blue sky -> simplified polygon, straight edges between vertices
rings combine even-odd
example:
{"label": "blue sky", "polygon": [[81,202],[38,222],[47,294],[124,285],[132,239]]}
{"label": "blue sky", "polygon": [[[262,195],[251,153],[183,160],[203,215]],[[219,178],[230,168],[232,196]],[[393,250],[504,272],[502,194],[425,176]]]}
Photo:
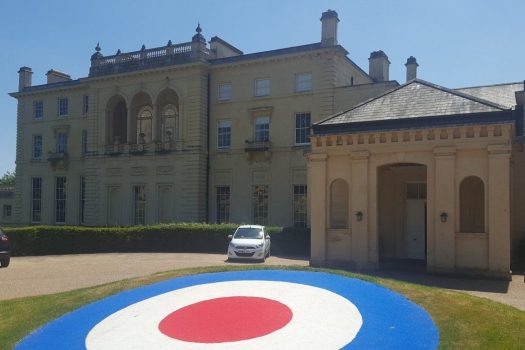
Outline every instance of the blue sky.
{"label": "blue sky", "polygon": [[413,54],[419,62],[418,77],[450,88],[467,86],[520,81],[525,80],[525,0],[328,0],[324,1],[304,0],[225,0],[221,1],[203,0],[191,1],[157,0],[144,1],[128,0],[0,0],[0,118],[3,134],[0,138],[0,175],[15,168],[16,130],[16,100],[6,95],[18,88],[18,68],[25,65],[33,68],[33,85],[45,83],[45,73],[52,68],[68,73],[74,78],[87,76],[91,56],[98,41],[104,55],[112,55],[119,49],[123,51],[137,51],[143,43],[148,48],[165,45],[170,38],[174,43],[190,41],[198,21],[207,40],[216,35],[248,53],[316,42],[320,40],[320,14],[327,9],[335,9],[340,17],[338,40],[349,52],[349,57],[367,72],[369,52],[381,49],[388,55],[391,62],[390,78],[404,83],[406,58]]}

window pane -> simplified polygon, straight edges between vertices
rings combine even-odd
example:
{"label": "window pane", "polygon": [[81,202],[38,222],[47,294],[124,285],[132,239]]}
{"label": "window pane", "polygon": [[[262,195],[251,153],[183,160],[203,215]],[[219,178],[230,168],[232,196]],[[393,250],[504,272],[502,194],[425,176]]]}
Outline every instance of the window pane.
{"label": "window pane", "polygon": [[86,194],[86,181],[84,176],[81,176],[80,179],[79,208],[79,221],[81,225],[85,222],[84,217],[85,200]]}
{"label": "window pane", "polygon": [[219,84],[218,95],[218,99],[222,101],[229,100],[231,100],[232,96],[232,85],[230,84]]}
{"label": "window pane", "polygon": [[84,95],[83,98],[83,114],[87,114],[89,110],[89,97],[88,95]]}
{"label": "window pane", "polygon": [[68,141],[68,135],[65,133],[60,132],[60,133],[57,134],[57,141],[56,148],[56,152],[61,153],[67,153]]}
{"label": "window pane", "polygon": [[55,194],[55,223],[65,223],[66,219],[66,177],[56,177]]}
{"label": "window pane", "polygon": [[303,228],[307,227],[307,185],[293,185],[293,214],[294,226],[297,227]]}
{"label": "window pane", "polygon": [[225,223],[229,222],[230,210],[230,186],[217,186],[216,191],[216,208],[217,212],[216,215],[216,219],[217,223]]}
{"label": "window pane", "polygon": [[134,190],[134,225],[145,225],[145,211],[146,201],[145,188],[143,185],[133,186]]}
{"label": "window pane", "polygon": [[301,74],[297,74],[296,76],[296,80],[295,82],[296,84],[295,89],[296,87],[296,92],[300,92],[311,91],[312,89],[312,83],[311,85],[312,75],[309,73],[305,73]]}
{"label": "window pane", "polygon": [[270,118],[268,117],[259,117],[256,119],[255,126],[255,133],[254,137],[256,142],[268,142],[269,140],[269,124]]}
{"label": "window pane", "polygon": [[33,159],[41,159],[42,151],[42,135],[34,135],[33,138]]}
{"label": "window pane", "polygon": [[254,185],[253,188],[253,198],[252,196],[253,204],[253,212],[254,224],[259,225],[267,225],[268,219],[268,185]]}
{"label": "window pane", "polygon": [[68,98],[59,98],[58,104],[59,116],[67,116],[68,114]]}
{"label": "window pane", "polygon": [[42,178],[32,178],[32,191],[31,212],[31,216],[32,222],[36,223],[41,221],[41,210],[42,188]]}
{"label": "window pane", "polygon": [[295,140],[295,144],[306,144],[310,143],[310,128],[311,118],[310,113],[297,113],[296,116]]}
{"label": "window pane", "polygon": [[270,83],[269,79],[256,79],[255,82],[255,96],[265,96],[269,95]]}
{"label": "window pane", "polygon": [[33,117],[36,119],[42,119],[43,117],[43,101],[34,101],[33,106]]}
{"label": "window pane", "polygon": [[218,124],[218,148],[229,148],[231,145],[231,122],[229,121],[220,121]]}

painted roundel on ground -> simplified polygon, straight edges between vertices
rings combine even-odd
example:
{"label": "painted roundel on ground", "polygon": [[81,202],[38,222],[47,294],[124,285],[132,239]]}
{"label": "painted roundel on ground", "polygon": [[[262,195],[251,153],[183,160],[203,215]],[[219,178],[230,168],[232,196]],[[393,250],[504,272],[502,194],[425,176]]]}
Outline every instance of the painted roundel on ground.
{"label": "painted roundel on ground", "polygon": [[434,349],[438,346],[438,331],[426,311],[405,298],[382,287],[360,280],[330,274],[298,271],[263,270],[206,274],[178,278],[124,292],[85,306],[50,323],[21,341],[14,349],[87,349],[91,350],[142,349],[340,349]]}

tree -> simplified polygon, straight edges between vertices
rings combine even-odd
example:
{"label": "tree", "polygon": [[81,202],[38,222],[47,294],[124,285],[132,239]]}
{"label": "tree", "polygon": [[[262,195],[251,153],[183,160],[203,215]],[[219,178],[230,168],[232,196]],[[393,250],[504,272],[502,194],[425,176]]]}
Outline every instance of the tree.
{"label": "tree", "polygon": [[15,184],[15,172],[6,171],[6,172],[0,179],[0,186],[14,186]]}

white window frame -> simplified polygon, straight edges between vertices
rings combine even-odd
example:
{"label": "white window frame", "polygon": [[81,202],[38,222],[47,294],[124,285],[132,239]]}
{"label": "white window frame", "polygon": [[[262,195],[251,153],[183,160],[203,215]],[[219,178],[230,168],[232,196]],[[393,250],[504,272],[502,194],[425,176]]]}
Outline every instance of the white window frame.
{"label": "white window frame", "polygon": [[68,151],[68,133],[64,132],[57,132],[56,137],[56,152],[59,153],[65,153],[65,155]]}
{"label": "white window frame", "polygon": [[[265,184],[252,185],[252,207],[253,223],[257,225],[267,225],[269,221],[269,196],[269,185]],[[258,195],[262,193],[262,197]]]}
{"label": "white window frame", "polygon": [[230,149],[231,147],[231,120],[219,120],[217,124],[217,149]]}
{"label": "white window frame", "polygon": [[304,72],[306,73],[299,73],[295,75],[295,92],[299,93],[312,91],[312,74],[308,72]]}
{"label": "white window frame", "polygon": [[[254,142],[258,143],[259,142],[269,142],[270,138],[270,117],[268,116],[258,116],[260,117],[256,117],[254,127]],[[266,125],[266,128],[258,128],[259,125]]]}
{"label": "white window frame", "polygon": [[[146,209],[147,201],[146,190],[146,186],[142,184],[137,184],[132,186],[133,192],[132,191],[133,205],[133,225],[137,226],[138,225],[146,225]],[[142,188],[143,199],[139,198],[140,193]]]}
{"label": "white window frame", "polygon": [[[36,134],[38,135],[33,135],[33,140],[32,155],[32,159],[37,160],[43,159],[42,158],[43,138],[41,134]],[[37,139],[39,139],[39,142],[37,142]],[[38,149],[38,154],[37,155],[37,151]],[[38,148],[37,147],[38,144]]]}
{"label": "white window frame", "polygon": [[33,101],[33,119],[38,120],[42,120],[44,117],[44,104],[43,100],[37,100]]}
{"label": "white window frame", "polygon": [[83,109],[82,107],[83,114],[84,116],[88,114],[89,110],[89,95],[83,95]]}
{"label": "white window frame", "polygon": [[222,83],[218,84],[218,100],[221,101],[230,101],[232,98],[233,91],[231,83]]}
{"label": "white window frame", "polygon": [[260,97],[269,96],[270,94],[270,79],[268,78],[256,78],[254,82],[254,96],[256,97]]}
{"label": "white window frame", "polygon": [[216,188],[216,223],[226,223],[230,222],[231,202],[231,187],[228,185],[217,185]]}
{"label": "white window frame", "polygon": [[[66,224],[66,217],[67,211],[66,213],[67,203],[67,178],[64,176],[56,176],[55,179],[55,209],[54,214],[55,224]],[[61,182],[62,187],[59,187],[59,179],[63,180],[62,184]],[[63,221],[61,215],[59,218],[59,214],[63,214]]]}
{"label": "white window frame", "polygon": [[67,97],[60,97],[59,96],[57,105],[58,109],[58,117],[67,117],[69,114],[69,101]]}
{"label": "white window frame", "polygon": [[[300,113],[295,113],[295,118],[294,123],[295,121],[294,144],[297,145],[309,145],[310,143],[310,139],[311,117],[311,113],[309,112],[298,112]],[[298,119],[302,117],[304,117],[304,118],[308,117],[309,121],[309,125],[306,127],[299,125],[298,127]],[[298,137],[300,141],[302,141],[302,132],[305,135],[304,140],[306,142],[298,142]]]}
{"label": "white window frame", "polygon": [[[307,208],[308,192],[306,184],[294,184],[292,189],[293,193],[293,199],[292,207],[293,213],[293,223],[294,227],[302,228],[306,228],[308,225],[308,217]],[[306,202],[304,206],[304,211],[299,210],[298,205],[298,200],[302,198],[303,197]]]}
{"label": "white window frame", "polygon": [[[40,223],[42,219],[42,192],[43,182],[42,177],[32,177],[31,180],[31,223]],[[37,217],[37,219],[34,218]]]}

